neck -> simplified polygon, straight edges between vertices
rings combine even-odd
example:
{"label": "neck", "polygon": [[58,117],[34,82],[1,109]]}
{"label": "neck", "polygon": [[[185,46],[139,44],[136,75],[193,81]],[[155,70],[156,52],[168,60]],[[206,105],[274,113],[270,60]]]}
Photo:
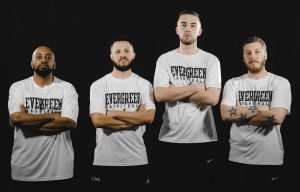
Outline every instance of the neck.
{"label": "neck", "polygon": [[180,45],[178,49],[178,52],[185,55],[193,55],[197,53],[198,52],[197,41],[195,41],[195,42],[189,45],[186,45],[181,42],[180,41]]}
{"label": "neck", "polygon": [[248,70],[248,74],[247,74],[249,78],[259,80],[257,79],[261,79],[265,77],[268,73],[265,69],[264,67],[264,69],[257,73],[252,73],[249,71]]}
{"label": "neck", "polygon": [[126,71],[120,71],[115,68],[114,68],[111,74],[116,78],[120,79],[124,79],[130,77],[132,74],[132,70],[130,69]]}
{"label": "neck", "polygon": [[47,75],[49,76],[43,77],[42,77],[38,75],[35,73],[34,72],[33,78],[35,83],[41,87],[43,87],[49,85],[53,82],[53,78],[52,74]]}

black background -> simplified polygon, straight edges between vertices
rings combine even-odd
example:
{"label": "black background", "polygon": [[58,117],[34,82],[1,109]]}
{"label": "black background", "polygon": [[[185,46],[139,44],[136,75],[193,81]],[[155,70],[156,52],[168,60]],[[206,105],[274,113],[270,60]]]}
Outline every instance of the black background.
{"label": "black background", "polygon": [[[31,56],[34,49],[40,45],[48,45],[55,51],[57,66],[54,75],[73,84],[79,95],[79,107],[78,128],[72,132],[72,137],[75,154],[75,177],[78,183],[86,183],[90,175],[90,167],[92,163],[95,144],[95,130],[92,126],[89,116],[89,88],[93,82],[111,71],[112,67],[109,57],[109,43],[116,35],[130,35],[135,41],[136,57],[133,68],[134,72],[152,82],[157,58],[162,54],[179,46],[179,42],[175,30],[177,20],[179,12],[185,9],[193,9],[200,13],[203,33],[198,40],[198,44],[201,49],[212,53],[220,59],[223,85],[230,78],[247,72],[242,62],[241,43],[250,35],[256,35],[261,37],[266,41],[268,49],[268,59],[266,67],[268,71],[285,77],[290,81],[292,89],[292,114],[287,117],[282,127],[282,133],[285,151],[285,163],[284,170],[287,186],[295,184],[299,167],[297,154],[299,145],[297,131],[299,127],[296,118],[298,110],[298,102],[296,77],[298,73],[300,41],[300,32],[299,3],[295,1],[245,1],[241,2],[225,1],[176,0],[167,2],[159,1],[101,1],[93,0],[75,1],[51,0],[45,1],[39,0],[13,1],[1,1],[0,11],[1,39],[0,47],[1,65],[1,104],[0,122],[1,138],[1,182],[5,183],[10,180],[10,160],[13,138],[13,128],[9,128],[7,104],[9,86],[14,82],[28,77],[33,74],[30,65]],[[220,121],[219,104],[214,109],[219,141],[217,151],[218,173],[222,174],[222,167],[228,156],[229,145],[228,140],[230,124]],[[144,138],[146,143],[150,163],[157,158],[157,140],[164,104],[157,104],[157,111],[154,123],[148,127]],[[160,171],[155,168],[150,171]]]}

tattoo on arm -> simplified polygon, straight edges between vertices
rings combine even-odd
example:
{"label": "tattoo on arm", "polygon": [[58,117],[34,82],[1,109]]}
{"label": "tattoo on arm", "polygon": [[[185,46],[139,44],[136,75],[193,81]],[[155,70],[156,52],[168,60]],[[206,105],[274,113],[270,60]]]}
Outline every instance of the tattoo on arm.
{"label": "tattoo on arm", "polygon": [[239,110],[232,107],[230,110],[227,111],[230,113],[230,116],[235,115],[237,115],[236,111]]}
{"label": "tattoo on arm", "polygon": [[274,125],[276,120],[274,117],[274,115],[270,116],[272,117],[267,117],[267,120],[261,124],[265,125]]}
{"label": "tattoo on arm", "polygon": [[276,118],[275,120],[274,115],[270,116],[272,117],[267,117],[267,120],[264,122],[262,122],[262,125],[257,127],[257,129],[256,129],[258,132],[263,134],[266,135],[273,129],[273,125],[275,124]]}
{"label": "tattoo on arm", "polygon": [[248,123],[248,119],[246,118],[247,114],[245,114],[241,113],[241,117],[238,119],[236,123],[238,127],[239,126],[244,125]]}
{"label": "tattoo on arm", "polygon": [[255,106],[251,106],[248,110],[249,110],[253,113],[257,110],[259,109],[254,105]]}

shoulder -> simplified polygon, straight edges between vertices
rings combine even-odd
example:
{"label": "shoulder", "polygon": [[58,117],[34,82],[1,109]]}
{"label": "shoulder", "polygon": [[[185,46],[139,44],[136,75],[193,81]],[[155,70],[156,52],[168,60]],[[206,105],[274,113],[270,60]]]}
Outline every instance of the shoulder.
{"label": "shoulder", "polygon": [[149,81],[146,79],[142,77],[135,73],[133,73],[133,77],[134,81],[141,85],[146,85],[150,84],[151,85],[150,81]]}
{"label": "shoulder", "polygon": [[219,62],[219,61],[218,57],[213,54],[208,52],[201,49],[199,49],[199,51],[198,55],[202,58],[209,60],[211,62]]}
{"label": "shoulder", "polygon": [[290,86],[289,80],[282,76],[277,75],[272,73],[270,73],[271,79],[272,77],[272,82],[276,84],[282,84],[288,86]]}
{"label": "shoulder", "polygon": [[15,88],[19,89],[23,87],[25,88],[25,87],[31,83],[32,83],[33,80],[32,77],[28,77],[28,78],[17,81],[11,84],[10,88]]}
{"label": "shoulder", "polygon": [[165,53],[164,53],[158,57],[158,60],[162,60],[172,58],[177,55],[177,50],[175,49],[170,51],[169,51]]}
{"label": "shoulder", "polygon": [[229,84],[228,85],[230,84],[233,85],[238,83],[246,78],[246,74],[243,75],[235,77],[233,77],[227,80],[225,84]]}
{"label": "shoulder", "polygon": [[91,84],[91,88],[93,86],[101,85],[105,82],[110,78],[110,74],[111,73],[107,74],[96,80]]}
{"label": "shoulder", "polygon": [[54,83],[58,86],[63,87],[61,88],[68,89],[75,88],[73,84],[71,83],[56,77],[54,77]]}

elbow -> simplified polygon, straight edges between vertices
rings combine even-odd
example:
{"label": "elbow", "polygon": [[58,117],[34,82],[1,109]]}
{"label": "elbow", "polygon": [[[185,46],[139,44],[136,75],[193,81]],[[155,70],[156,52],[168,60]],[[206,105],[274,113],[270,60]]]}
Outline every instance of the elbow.
{"label": "elbow", "polygon": [[155,100],[158,102],[165,102],[164,98],[160,95],[159,94],[155,94]]}
{"label": "elbow", "polygon": [[228,118],[224,115],[221,113],[221,117],[222,121],[226,122],[227,120],[228,122]]}
{"label": "elbow", "polygon": [[219,98],[209,98],[206,103],[206,105],[211,106],[216,106],[218,104],[219,100]]}
{"label": "elbow", "polygon": [[20,122],[20,114],[19,113],[15,113],[10,116],[10,120],[11,124],[16,125],[18,125]]}
{"label": "elbow", "polygon": [[285,118],[284,117],[280,117],[278,118],[274,121],[274,125],[281,125],[283,123]]}
{"label": "elbow", "polygon": [[218,104],[219,100],[217,99],[213,99],[212,101],[211,99],[210,105],[212,106],[216,106]]}
{"label": "elbow", "polygon": [[152,118],[148,118],[146,121],[146,124],[152,124],[154,120],[154,117],[150,117]]}
{"label": "elbow", "polygon": [[227,115],[226,110],[223,105],[221,105],[220,110],[220,112],[221,120],[224,121],[224,122],[229,120],[229,116]]}
{"label": "elbow", "polygon": [[93,123],[94,128],[98,128],[101,127],[100,123],[93,121],[92,120],[92,125]]}
{"label": "elbow", "polygon": [[154,96],[156,101],[159,102],[166,102],[166,100],[164,92],[159,89],[161,88],[155,88],[154,91]]}
{"label": "elbow", "polygon": [[71,121],[69,125],[70,130],[71,129],[75,129],[77,127],[77,123],[76,123],[73,121]]}
{"label": "elbow", "polygon": [[145,119],[145,124],[152,124],[154,120],[155,116],[155,113],[151,114],[146,116],[148,117]]}

